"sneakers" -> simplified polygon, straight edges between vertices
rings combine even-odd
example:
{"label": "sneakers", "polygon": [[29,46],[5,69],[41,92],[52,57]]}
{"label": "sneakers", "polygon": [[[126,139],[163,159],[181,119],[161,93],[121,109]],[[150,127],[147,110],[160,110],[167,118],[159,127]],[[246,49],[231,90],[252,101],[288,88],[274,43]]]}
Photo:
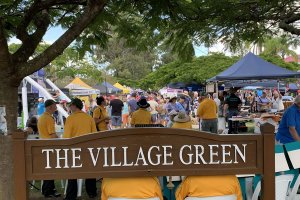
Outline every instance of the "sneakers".
{"label": "sneakers", "polygon": [[47,195],[45,195],[45,198],[56,198],[61,196],[61,194],[60,193],[56,193],[55,191],[55,193]]}

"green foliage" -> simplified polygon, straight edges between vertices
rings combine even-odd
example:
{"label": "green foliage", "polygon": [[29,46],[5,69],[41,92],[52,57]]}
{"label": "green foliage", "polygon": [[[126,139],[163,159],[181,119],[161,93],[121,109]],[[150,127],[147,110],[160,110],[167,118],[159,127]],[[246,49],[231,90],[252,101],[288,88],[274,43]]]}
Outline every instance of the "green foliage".
{"label": "green foliage", "polygon": [[[240,57],[229,57],[219,53],[215,53],[207,56],[202,56],[194,59],[190,62],[182,62],[176,61],[162,66],[155,71],[146,76],[139,84],[141,88],[146,89],[159,89],[165,86],[170,83],[177,82],[181,82],[188,83],[194,81],[201,83],[205,83],[207,79],[211,78],[215,76],[223,71],[232,65],[240,59]],[[300,68],[299,64],[295,63],[287,63],[282,59],[278,56],[275,56],[263,54],[259,56],[263,58],[263,59],[276,65],[287,69],[296,71]]]}
{"label": "green foliage", "polygon": [[156,55],[154,50],[150,51],[151,50],[144,51],[134,48],[126,46],[126,40],[120,40],[115,37],[110,38],[107,45],[107,49],[104,49],[99,46],[97,46],[94,52],[95,56],[94,62],[101,64],[101,63],[105,63],[108,65],[103,69],[113,76],[121,83],[125,85],[130,86],[136,87],[137,81],[143,78],[152,71],[153,68],[157,59],[157,55]]}
{"label": "green foliage", "polygon": [[272,55],[263,53],[260,56],[260,57],[269,62],[281,67],[291,70],[295,71],[300,70],[300,66],[299,64],[294,62],[290,63],[285,62],[279,55],[274,55],[276,56]]}
{"label": "green foliage", "polygon": [[188,83],[192,81],[195,81],[199,83],[205,83],[206,80],[216,75],[230,66],[235,63],[238,59],[238,57],[229,57],[219,53],[215,53],[208,56],[203,56],[194,59],[190,62],[184,62],[176,61],[162,66],[155,71],[145,77],[140,83],[140,87],[144,89],[158,89],[165,86],[169,83],[176,82],[183,82]]}
{"label": "green foliage", "polygon": [[290,39],[288,36],[282,35],[284,36],[279,37],[269,38],[264,42],[264,49],[263,53],[268,55],[279,56],[283,59],[287,56],[294,56],[296,61],[298,58],[297,53],[289,48],[292,46],[296,47],[297,45],[297,41],[295,44],[295,41]]}

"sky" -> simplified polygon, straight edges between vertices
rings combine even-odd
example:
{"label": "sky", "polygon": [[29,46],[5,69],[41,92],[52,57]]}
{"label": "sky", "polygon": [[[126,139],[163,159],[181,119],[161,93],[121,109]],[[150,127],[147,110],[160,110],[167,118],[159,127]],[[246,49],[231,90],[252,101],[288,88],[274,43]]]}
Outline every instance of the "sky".
{"label": "sky", "polygon": [[[195,50],[196,57],[206,55],[209,53],[207,52],[222,52],[229,56],[232,54],[230,52],[225,50],[224,46],[222,43],[218,43],[209,48],[209,49],[203,46],[194,46]],[[55,26],[57,27],[50,27],[43,38],[43,40],[47,43],[52,43],[62,35],[65,31],[59,26]],[[19,39],[13,38],[8,42],[11,43],[20,43]],[[296,54],[300,54],[300,47],[299,45],[297,49],[292,49],[294,50],[298,53]]]}

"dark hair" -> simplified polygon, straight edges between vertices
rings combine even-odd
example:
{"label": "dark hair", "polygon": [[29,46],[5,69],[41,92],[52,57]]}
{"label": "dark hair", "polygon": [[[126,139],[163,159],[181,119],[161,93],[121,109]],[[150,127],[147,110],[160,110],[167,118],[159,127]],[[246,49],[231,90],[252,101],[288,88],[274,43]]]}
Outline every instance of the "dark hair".
{"label": "dark hair", "polygon": [[136,93],[132,93],[131,96],[132,97],[136,98],[134,97],[136,97]]}
{"label": "dark hair", "polygon": [[98,97],[97,96],[96,101],[97,105],[101,105],[103,101],[105,101],[104,97],[102,96]]}

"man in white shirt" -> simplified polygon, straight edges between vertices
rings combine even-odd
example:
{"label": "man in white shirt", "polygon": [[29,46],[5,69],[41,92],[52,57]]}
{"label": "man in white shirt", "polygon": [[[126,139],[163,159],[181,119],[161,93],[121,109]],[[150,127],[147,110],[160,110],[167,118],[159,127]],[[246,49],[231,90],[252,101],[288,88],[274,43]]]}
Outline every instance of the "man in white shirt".
{"label": "man in white shirt", "polygon": [[272,108],[277,110],[278,111],[283,111],[284,109],[284,105],[282,100],[282,96],[278,91],[274,91],[273,93],[272,102],[271,100],[272,104]]}
{"label": "man in white shirt", "polygon": [[151,118],[153,123],[155,123],[157,121],[158,113],[157,109],[158,109],[159,104],[155,101],[153,97],[149,96],[151,97],[148,97],[148,102],[150,105]]}

